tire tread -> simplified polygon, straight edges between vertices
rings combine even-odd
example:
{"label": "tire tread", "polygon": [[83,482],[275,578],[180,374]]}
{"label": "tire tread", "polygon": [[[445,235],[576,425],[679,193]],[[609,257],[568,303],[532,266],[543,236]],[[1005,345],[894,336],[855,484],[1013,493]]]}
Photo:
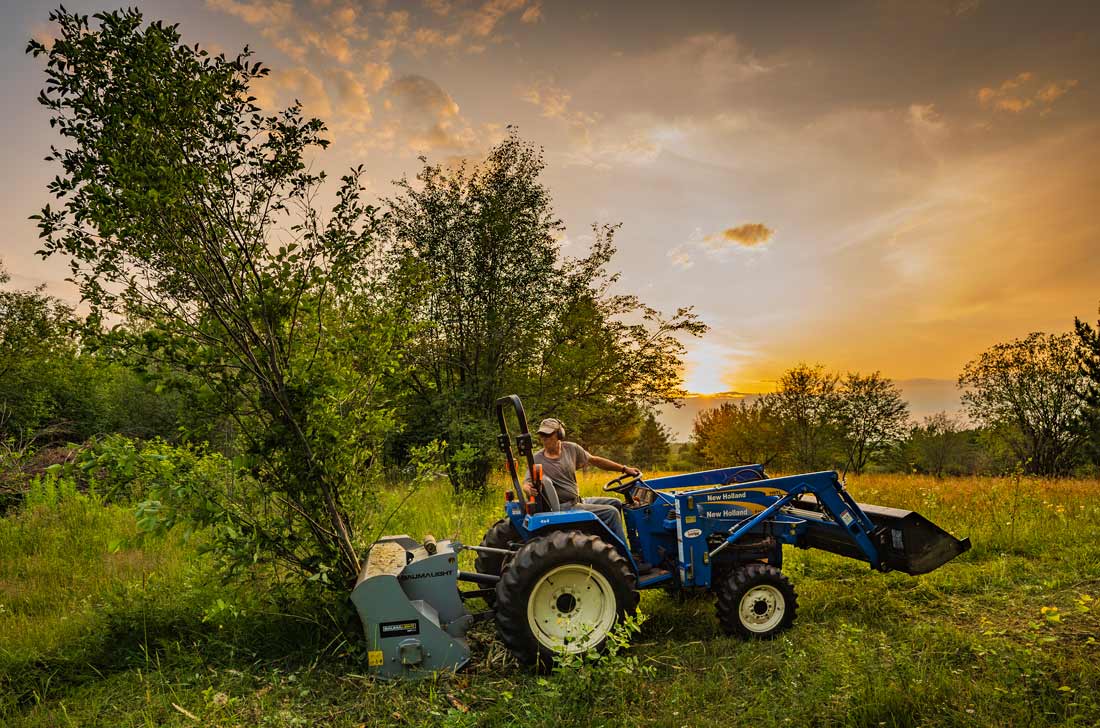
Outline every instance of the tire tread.
{"label": "tire tread", "polygon": [[544,648],[533,635],[527,622],[527,603],[533,583],[541,573],[559,564],[579,561],[601,565],[619,599],[619,617],[634,613],[639,597],[636,587],[636,578],[627,560],[615,548],[597,536],[573,531],[555,531],[545,536],[533,539],[522,547],[504,570],[496,589],[496,620],[501,639],[512,654],[523,664],[549,668],[553,663],[553,653]]}
{"label": "tire tread", "polygon": [[[760,563],[752,563],[733,570],[722,582],[717,590],[716,608],[718,619],[723,630],[726,634],[750,640],[762,640],[773,639],[781,632],[789,628],[795,619],[797,608],[797,594],[787,577],[776,567]],[[767,583],[778,588],[785,598],[785,610],[783,619],[777,626],[767,633],[757,633],[746,628],[741,622],[738,616],[739,603],[744,592],[751,587],[761,583]]]}

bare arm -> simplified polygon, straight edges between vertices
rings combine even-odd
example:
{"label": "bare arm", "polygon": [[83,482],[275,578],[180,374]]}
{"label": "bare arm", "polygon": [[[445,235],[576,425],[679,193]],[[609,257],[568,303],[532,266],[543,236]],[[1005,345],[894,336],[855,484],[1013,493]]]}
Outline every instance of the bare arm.
{"label": "bare arm", "polygon": [[619,464],[611,460],[595,455],[590,455],[588,463],[604,470],[618,472],[635,476],[641,473],[635,468]]}

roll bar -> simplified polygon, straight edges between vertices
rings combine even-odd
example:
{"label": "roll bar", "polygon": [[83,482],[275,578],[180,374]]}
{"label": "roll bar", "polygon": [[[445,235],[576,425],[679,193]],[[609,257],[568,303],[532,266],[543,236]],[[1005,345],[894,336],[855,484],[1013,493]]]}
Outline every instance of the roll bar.
{"label": "roll bar", "polygon": [[512,394],[498,399],[494,405],[499,428],[498,444],[506,458],[509,474],[512,480],[517,501],[522,504],[526,501],[518,471],[516,459],[513,453],[504,409],[510,404],[518,421],[519,432],[515,438],[516,447],[520,455],[527,460],[527,473],[533,483],[537,482],[535,475],[535,464],[533,458],[532,440],[523,406],[518,395]]}

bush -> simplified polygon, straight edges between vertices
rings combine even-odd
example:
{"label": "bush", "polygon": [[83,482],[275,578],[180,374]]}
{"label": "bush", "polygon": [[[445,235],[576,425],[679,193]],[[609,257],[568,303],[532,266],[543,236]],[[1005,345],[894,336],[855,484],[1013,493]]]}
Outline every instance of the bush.
{"label": "bush", "polygon": [[525,695],[515,696],[505,692],[505,699],[518,700],[529,724],[556,724],[562,715],[590,715],[596,708],[606,713],[611,705],[622,705],[619,714],[625,713],[627,697],[620,687],[624,678],[650,679],[657,673],[654,667],[641,665],[636,656],[627,654],[631,641],[640,631],[646,617],[640,611],[634,616],[629,616],[614,626],[602,652],[595,651],[573,654],[563,652],[556,657],[551,676],[536,679],[542,693],[533,700],[528,700]]}
{"label": "bush", "polygon": [[198,478],[205,489],[218,489],[225,478],[230,477],[231,465],[224,457],[194,446],[170,444],[158,438],[147,441],[135,440],[116,433],[97,439],[90,440],[78,449],[71,451],[71,456],[62,462],[53,464],[45,468],[48,474],[73,480],[81,490],[92,492],[105,502],[129,504],[144,500],[181,482]]}
{"label": "bush", "polygon": [[24,500],[25,507],[30,508],[39,507],[56,508],[60,503],[70,501],[82,497],[78,490],[76,481],[71,478],[59,476],[54,473],[47,473],[31,478]]}

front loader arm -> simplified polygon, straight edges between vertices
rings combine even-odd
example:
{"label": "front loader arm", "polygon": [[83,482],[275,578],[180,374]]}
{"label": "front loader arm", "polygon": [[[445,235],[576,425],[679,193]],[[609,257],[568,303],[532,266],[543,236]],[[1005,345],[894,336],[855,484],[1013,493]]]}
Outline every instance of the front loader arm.
{"label": "front loader arm", "polygon": [[[874,525],[846,491],[833,471],[815,473],[765,480],[767,488],[783,492],[760,511],[738,523],[723,542],[707,554],[710,560],[762,524],[780,514],[800,497],[806,494],[812,494],[822,506],[821,515],[827,515],[837,529],[845,531],[849,540],[855,544],[862,556],[873,568],[881,570],[882,564],[877,547],[873,539]],[[693,500],[702,504],[711,503],[720,503],[733,494],[746,491],[745,483],[692,492]],[[797,535],[798,527],[785,531],[788,536]]]}
{"label": "front loader arm", "polygon": [[[706,574],[717,557],[728,558],[727,552],[739,542],[771,535],[777,542],[803,548],[815,548],[866,562],[879,571],[896,570],[915,575],[932,571],[970,548],[969,539],[957,539],[915,512],[856,503],[833,470],[757,481],[683,490],[672,493],[679,522],[680,561],[687,574]],[[679,488],[693,483],[677,481]],[[658,487],[663,484],[658,480],[650,483]],[[676,476],[681,481],[690,476]],[[696,564],[699,555],[706,557]]]}

